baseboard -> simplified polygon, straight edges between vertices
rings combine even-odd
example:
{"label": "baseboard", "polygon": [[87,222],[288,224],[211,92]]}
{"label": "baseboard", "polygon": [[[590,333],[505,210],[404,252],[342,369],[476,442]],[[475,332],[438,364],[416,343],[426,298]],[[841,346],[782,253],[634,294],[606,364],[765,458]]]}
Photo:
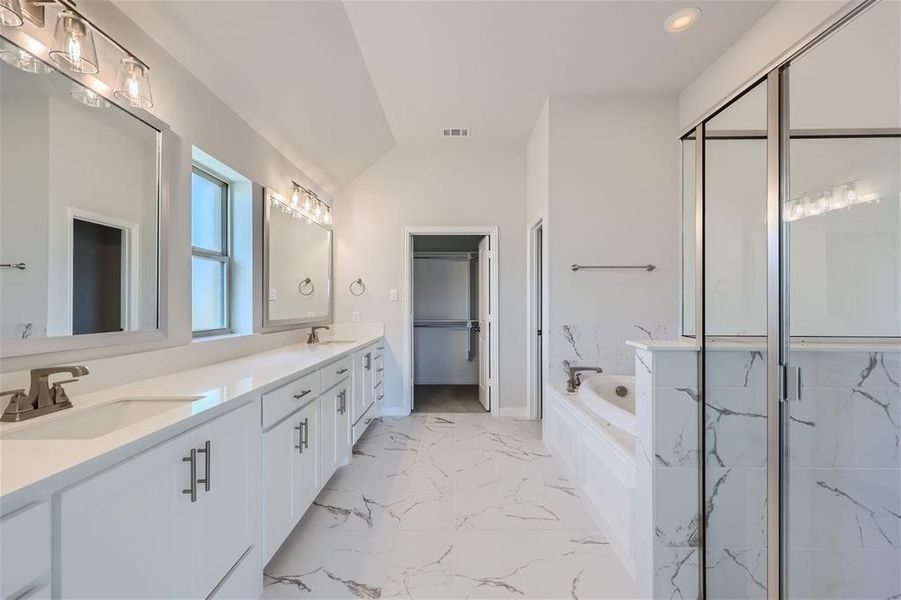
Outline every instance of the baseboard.
{"label": "baseboard", "polygon": [[380,416],[393,417],[400,417],[409,416],[410,412],[406,408],[402,407],[382,407],[380,412]]}
{"label": "baseboard", "polygon": [[529,408],[527,407],[503,407],[503,406],[498,409],[498,416],[506,417],[527,419],[531,418]]}

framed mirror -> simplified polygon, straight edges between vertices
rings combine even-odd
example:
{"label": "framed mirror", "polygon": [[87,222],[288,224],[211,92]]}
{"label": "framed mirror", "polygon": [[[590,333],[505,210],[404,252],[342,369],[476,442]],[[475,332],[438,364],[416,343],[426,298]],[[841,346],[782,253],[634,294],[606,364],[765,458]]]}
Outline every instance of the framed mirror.
{"label": "framed mirror", "polygon": [[309,219],[296,209],[279,193],[267,188],[265,192],[263,278],[263,331],[270,331],[331,321],[332,300],[332,229]]}
{"label": "framed mirror", "polygon": [[[115,104],[77,80],[55,69],[39,56],[28,71],[0,61],[0,305],[0,354],[4,357],[142,341],[163,338],[160,300],[160,234],[164,224],[161,199],[161,148],[165,126],[145,113],[141,118]],[[19,47],[0,37],[0,58],[20,52]]]}

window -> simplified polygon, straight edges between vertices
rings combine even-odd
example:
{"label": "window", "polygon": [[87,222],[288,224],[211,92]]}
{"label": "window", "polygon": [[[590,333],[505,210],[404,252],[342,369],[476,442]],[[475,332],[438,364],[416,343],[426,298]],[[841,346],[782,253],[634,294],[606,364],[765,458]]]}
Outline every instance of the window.
{"label": "window", "polygon": [[229,296],[229,276],[230,266],[228,225],[229,209],[229,187],[227,183],[195,166],[192,171],[191,211],[192,259],[192,330],[195,337],[228,333],[230,329],[228,300]]}

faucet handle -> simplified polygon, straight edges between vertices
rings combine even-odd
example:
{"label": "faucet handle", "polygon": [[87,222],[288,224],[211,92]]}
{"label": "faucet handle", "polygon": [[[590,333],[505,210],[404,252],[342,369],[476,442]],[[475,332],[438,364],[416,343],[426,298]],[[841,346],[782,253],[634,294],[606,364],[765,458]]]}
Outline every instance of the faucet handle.
{"label": "faucet handle", "polygon": [[71,401],[62,385],[78,381],[78,378],[71,379],[53,382],[50,392],[50,396],[51,400],[54,405],[62,405],[67,404],[71,405]]}
{"label": "faucet handle", "polygon": [[[12,395],[12,398],[2,414],[7,415],[15,415],[24,412],[33,408],[29,400],[24,388],[22,388],[4,391],[0,391],[0,397]],[[6,421],[11,419],[0,418],[0,420]]]}

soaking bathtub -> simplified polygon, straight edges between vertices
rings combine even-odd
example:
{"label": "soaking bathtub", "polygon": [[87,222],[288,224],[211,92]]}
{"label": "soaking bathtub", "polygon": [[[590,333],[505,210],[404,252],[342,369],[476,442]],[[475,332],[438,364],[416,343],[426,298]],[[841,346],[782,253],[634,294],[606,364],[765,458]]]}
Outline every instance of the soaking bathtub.
{"label": "soaking bathtub", "polygon": [[635,543],[636,482],[635,435],[636,430],[634,378],[603,375],[596,375],[584,380],[578,392],[569,394],[562,385],[551,385],[546,389],[542,423],[544,444],[579,490],[586,501],[596,521],[627,570],[634,578],[636,570]]}

